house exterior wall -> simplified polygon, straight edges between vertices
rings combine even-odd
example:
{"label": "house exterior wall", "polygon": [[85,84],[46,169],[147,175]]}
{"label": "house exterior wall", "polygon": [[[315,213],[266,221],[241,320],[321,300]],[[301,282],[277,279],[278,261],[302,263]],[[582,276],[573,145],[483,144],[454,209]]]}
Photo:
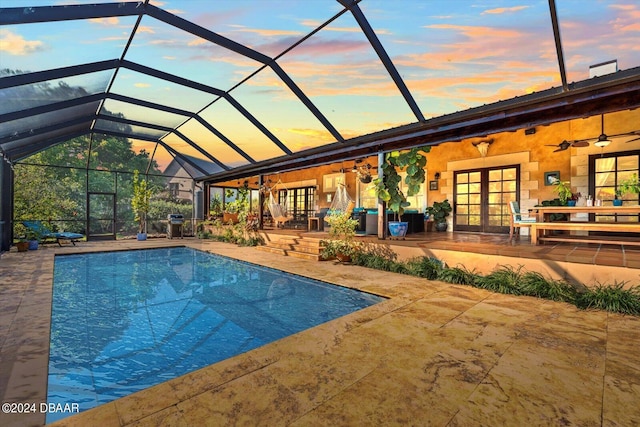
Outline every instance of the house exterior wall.
{"label": "house exterior wall", "polygon": [[[601,116],[592,116],[587,118],[555,123],[547,126],[536,126],[534,134],[525,134],[525,129],[488,135],[484,138],[476,138],[433,146],[427,156],[426,177],[427,183],[435,179],[435,173],[439,171],[438,190],[431,190],[426,185],[427,205],[447,198],[452,202],[454,194],[453,182],[454,172],[462,170],[518,164],[520,168],[520,202],[523,209],[527,209],[543,201],[556,198],[553,185],[544,185],[545,172],[558,171],[562,181],[570,181],[573,189],[586,196],[588,192],[588,158],[590,154],[636,150],[640,149],[640,141],[627,143],[633,136],[615,138],[609,146],[604,148],[595,147],[591,140],[589,147],[568,149],[556,152],[554,147],[564,140],[596,139],[601,132]],[[283,183],[316,179],[319,197],[318,208],[331,206],[326,196],[332,192],[324,188],[323,176],[339,172],[342,167],[345,171],[345,180],[349,194],[354,198],[357,190],[355,173],[350,172],[354,162],[349,161],[267,176],[274,184],[279,178]],[[608,136],[626,132],[640,130],[640,110],[610,113],[605,116],[604,130]],[[487,156],[483,158],[473,143],[483,139],[492,139]],[[377,164],[377,156],[372,156],[364,160],[375,168]],[[253,177],[251,187],[256,188],[257,178]],[[235,181],[220,185],[237,186]]]}
{"label": "house exterior wall", "polygon": [[191,176],[187,173],[185,169],[181,168],[176,171],[176,175],[172,176],[169,180],[167,185],[170,189],[171,184],[178,184],[179,191],[176,198],[191,201],[193,200],[193,194],[195,182]]}

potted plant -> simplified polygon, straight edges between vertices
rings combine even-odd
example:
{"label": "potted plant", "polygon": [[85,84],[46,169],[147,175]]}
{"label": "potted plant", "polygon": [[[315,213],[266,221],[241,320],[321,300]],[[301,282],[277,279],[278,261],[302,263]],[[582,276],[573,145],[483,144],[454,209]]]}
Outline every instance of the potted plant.
{"label": "potted plant", "polygon": [[36,230],[31,229],[27,229],[26,232],[26,240],[28,243],[28,250],[37,250],[39,247],[39,241],[42,237],[38,231]]}
{"label": "potted plant", "polygon": [[[383,177],[373,180],[376,196],[387,204],[387,207],[394,212],[394,218],[397,221],[389,222],[389,230],[391,235],[395,237],[404,237],[408,228],[408,223],[400,221],[404,212],[404,208],[410,205],[405,197],[414,195],[420,192],[421,187],[425,181],[425,174],[426,158],[424,154],[430,152],[430,147],[426,146],[420,147],[416,147],[404,152],[397,151],[386,154],[384,161],[381,166],[383,173]],[[399,172],[406,171],[405,183],[407,186],[407,195],[404,194],[400,188],[400,184],[402,180]]]}
{"label": "potted plant", "polygon": [[14,227],[14,234],[16,238],[16,242],[15,244],[18,252],[25,252],[29,250],[29,242],[27,238],[27,230],[25,226],[21,223],[17,223]]}
{"label": "potted plant", "polygon": [[581,196],[581,193],[579,192],[575,193],[572,193],[571,197],[567,200],[567,205],[570,206],[576,206],[576,205],[579,200]]}
{"label": "potted plant", "polygon": [[135,169],[133,179],[133,193],[131,201],[131,205],[135,215],[134,220],[139,222],[139,230],[136,238],[141,241],[147,239],[147,217],[150,207],[150,201],[153,191],[149,186],[147,180],[141,180],[139,176],[139,171]]}
{"label": "potted plant", "polygon": [[565,181],[557,180],[554,185],[555,185],[554,190],[558,195],[558,199],[560,200],[563,205],[567,205],[567,201],[572,199],[573,195],[570,185],[570,181]]}
{"label": "potted plant", "polygon": [[220,218],[223,216],[222,201],[222,200],[219,194],[215,194],[211,200],[210,203],[210,216],[213,218]]}
{"label": "potted plant", "polygon": [[342,262],[350,262],[354,253],[359,250],[360,245],[354,241],[355,231],[359,221],[351,218],[350,212],[339,212],[327,216],[326,221],[330,226],[329,234],[332,239],[320,241],[323,246],[321,254],[322,259],[331,259],[335,258]]}
{"label": "potted plant", "polygon": [[237,192],[232,189],[226,189],[226,198],[229,199],[235,196],[235,200],[224,204],[223,221],[225,223],[229,223],[236,224],[245,219],[248,212],[249,203],[248,201],[249,191],[248,187],[242,187],[237,189]]}
{"label": "potted plant", "polygon": [[426,211],[434,221],[436,231],[446,231],[448,226],[446,217],[452,212],[452,207],[447,199],[443,200],[445,201],[439,202],[435,201],[431,207],[427,207]]}
{"label": "potted plant", "polygon": [[631,177],[621,181],[615,191],[615,198],[613,202],[614,206],[622,206],[622,197],[627,194],[636,194],[636,195],[640,193],[640,183],[638,177],[635,172]]}

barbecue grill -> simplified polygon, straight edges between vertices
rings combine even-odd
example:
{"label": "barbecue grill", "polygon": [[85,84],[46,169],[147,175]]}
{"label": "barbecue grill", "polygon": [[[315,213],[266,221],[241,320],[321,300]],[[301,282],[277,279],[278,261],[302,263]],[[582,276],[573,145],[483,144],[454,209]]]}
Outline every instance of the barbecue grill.
{"label": "barbecue grill", "polygon": [[175,237],[183,238],[183,230],[184,216],[181,214],[169,214],[167,217],[168,226],[167,231],[167,238],[172,239]]}

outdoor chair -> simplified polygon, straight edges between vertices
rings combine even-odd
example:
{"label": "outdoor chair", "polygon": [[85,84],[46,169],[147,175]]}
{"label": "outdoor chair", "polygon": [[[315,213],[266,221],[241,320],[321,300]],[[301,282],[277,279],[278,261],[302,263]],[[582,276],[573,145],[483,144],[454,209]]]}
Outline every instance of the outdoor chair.
{"label": "outdoor chair", "polygon": [[49,229],[40,221],[22,221],[22,224],[37,235],[43,240],[48,239],[55,239],[60,247],[62,246],[61,241],[62,240],[70,241],[75,247],[75,242],[85,237],[83,234],[76,233],[70,232],[54,232]]}
{"label": "outdoor chair", "polygon": [[510,223],[509,242],[511,242],[513,238],[514,232],[517,227],[518,231],[518,237],[520,234],[520,227],[530,227],[532,223],[536,223],[536,218],[523,215],[520,211],[519,203],[516,201],[510,201],[509,204],[511,213],[510,218]]}

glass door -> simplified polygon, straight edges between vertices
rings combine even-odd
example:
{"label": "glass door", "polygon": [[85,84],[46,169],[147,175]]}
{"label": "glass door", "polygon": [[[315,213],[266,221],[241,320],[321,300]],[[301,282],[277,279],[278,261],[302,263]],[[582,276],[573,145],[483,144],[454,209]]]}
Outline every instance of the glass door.
{"label": "glass door", "polygon": [[87,240],[116,240],[115,226],[116,218],[115,219],[116,205],[115,193],[88,193],[88,231]]}
{"label": "glass door", "polygon": [[517,178],[519,174],[519,165],[494,168],[487,168],[456,172],[454,176],[455,190],[455,195],[453,207],[454,211],[454,231],[466,231],[500,233],[507,233],[509,225],[509,201],[518,200],[519,185]]}

